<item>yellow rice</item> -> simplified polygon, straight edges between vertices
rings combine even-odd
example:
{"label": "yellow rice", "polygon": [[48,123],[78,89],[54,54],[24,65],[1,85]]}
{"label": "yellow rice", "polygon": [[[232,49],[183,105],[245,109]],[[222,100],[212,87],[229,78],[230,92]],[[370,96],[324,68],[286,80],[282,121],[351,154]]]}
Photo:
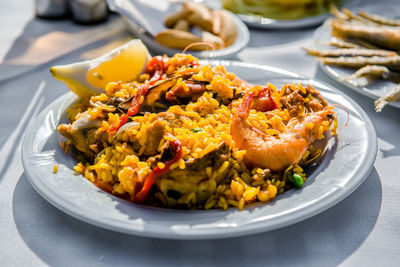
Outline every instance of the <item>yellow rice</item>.
{"label": "yellow rice", "polygon": [[[198,66],[196,74],[190,79],[209,82],[207,89],[199,98],[185,105],[172,105],[166,109],[168,113],[180,118],[180,125],[173,127],[166,122],[163,126],[163,137],[156,145],[157,151],[161,151],[167,142],[175,140],[166,133],[175,137],[182,145],[182,158],[170,166],[170,171],[185,171],[191,161],[202,159],[217,150],[223,144],[227,145],[229,157],[223,160],[208,165],[197,171],[204,176],[193,183],[188,178],[172,178],[167,175],[159,178],[147,204],[177,208],[200,209],[219,208],[225,210],[232,206],[241,210],[250,203],[271,201],[278,195],[292,187],[287,178],[295,172],[306,180],[306,175],[302,166],[308,165],[321,155],[321,150],[310,146],[300,162],[280,172],[272,172],[268,169],[254,168],[245,165],[244,158],[246,151],[238,149],[230,133],[230,127],[235,109],[242,99],[230,101],[234,95],[233,87],[240,91],[245,89],[237,85],[235,74],[227,72],[223,66]],[[94,107],[89,104],[89,100],[83,100],[68,110],[68,118],[73,122],[83,112],[87,111],[91,120],[102,120],[95,133],[101,140],[102,151],[96,151],[97,145],[89,146],[96,156],[91,160],[83,160],[74,167],[75,171],[81,174],[91,182],[106,184],[110,187],[113,194],[129,199],[135,189],[135,183],[144,181],[155,166],[161,169],[165,169],[165,164],[159,160],[154,166],[154,157],[146,156],[146,143],[148,139],[148,129],[158,117],[155,111],[131,117],[130,121],[138,123],[118,135],[109,132],[110,127],[121,119],[119,111],[109,112],[100,107]],[[279,135],[285,131],[285,126],[292,117],[288,109],[277,109],[267,112],[262,112],[251,109],[247,122],[267,135]],[[126,99],[137,93],[137,82],[132,83],[111,83],[106,86],[105,93],[91,97],[91,102],[106,102],[115,96]],[[306,94],[306,90],[303,84],[287,84],[279,91],[270,83],[276,102],[293,90]],[[331,126],[325,122],[318,130],[318,138],[322,139]],[[180,77],[175,86],[183,86],[184,90],[190,90]],[[308,94],[303,102],[308,103],[314,99],[313,94]],[[164,104],[155,102],[153,108],[164,108]],[[177,64],[183,64],[181,58],[173,57]],[[332,133],[336,134],[337,123],[335,119]],[[166,71],[173,73],[172,63]],[[173,197],[168,190],[177,191]],[[146,75],[140,79],[149,79]],[[55,174],[58,169],[54,166]]]}

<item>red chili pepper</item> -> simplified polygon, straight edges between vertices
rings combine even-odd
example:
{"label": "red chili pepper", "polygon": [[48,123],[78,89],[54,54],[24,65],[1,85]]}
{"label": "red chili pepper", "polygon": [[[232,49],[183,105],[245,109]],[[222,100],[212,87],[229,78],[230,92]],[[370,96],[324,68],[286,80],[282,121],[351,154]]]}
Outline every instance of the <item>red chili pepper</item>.
{"label": "red chili pepper", "polygon": [[254,100],[254,104],[253,108],[258,111],[265,112],[278,108],[277,104],[276,104],[271,95],[271,93],[269,87],[264,87],[259,93],[259,94]]}
{"label": "red chili pepper", "polygon": [[173,148],[175,152],[174,158],[165,162],[164,161],[165,167],[162,169],[158,167],[158,166],[153,169],[145,179],[143,186],[139,192],[133,197],[133,201],[139,203],[143,202],[145,201],[150,190],[157,178],[163,175],[169,171],[172,164],[178,161],[182,158],[182,147],[180,142],[177,138],[172,135],[168,133],[167,134],[168,136],[174,138],[174,141],[169,141],[169,146],[170,144]]}

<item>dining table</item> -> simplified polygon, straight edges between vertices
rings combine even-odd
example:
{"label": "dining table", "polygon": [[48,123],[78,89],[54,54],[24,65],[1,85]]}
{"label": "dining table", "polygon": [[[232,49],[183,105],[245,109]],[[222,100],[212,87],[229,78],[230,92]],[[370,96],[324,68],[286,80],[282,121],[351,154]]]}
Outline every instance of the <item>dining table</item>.
{"label": "dining table", "polygon": [[[27,127],[46,106],[68,91],[67,87],[52,77],[48,69],[54,65],[71,63],[96,57],[133,38],[124,21],[116,14],[110,14],[106,22],[90,25],[79,25],[68,19],[46,20],[35,16],[35,3],[31,0],[3,1],[0,11],[0,223],[0,266],[338,266],[400,266],[400,155],[400,109],[388,105],[379,113],[374,110],[374,100],[356,92],[326,74],[314,57],[307,55],[303,48],[313,45],[313,34],[318,26],[290,29],[260,29],[250,28],[250,41],[244,49],[228,59],[281,68],[325,83],[345,93],[360,105],[370,118],[377,134],[378,150],[372,169],[362,184],[347,197],[332,207],[308,219],[278,229],[238,237],[198,240],[176,240],[135,236],[101,228],[77,219],[61,211],[45,200],[29,183],[21,159],[21,149]],[[400,1],[381,0],[380,5],[400,11]],[[360,7],[368,2],[360,0]]]}

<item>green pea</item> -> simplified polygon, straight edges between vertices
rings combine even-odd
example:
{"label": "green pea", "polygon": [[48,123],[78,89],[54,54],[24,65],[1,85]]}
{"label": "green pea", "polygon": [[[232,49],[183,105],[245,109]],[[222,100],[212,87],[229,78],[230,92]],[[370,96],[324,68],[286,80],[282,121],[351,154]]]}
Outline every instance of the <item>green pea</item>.
{"label": "green pea", "polygon": [[191,130],[193,131],[191,132],[197,133],[203,131],[203,129],[199,128],[195,128]]}
{"label": "green pea", "polygon": [[303,184],[303,180],[302,176],[298,175],[300,174],[294,173],[292,176],[292,182],[295,187],[300,188],[301,188]]}

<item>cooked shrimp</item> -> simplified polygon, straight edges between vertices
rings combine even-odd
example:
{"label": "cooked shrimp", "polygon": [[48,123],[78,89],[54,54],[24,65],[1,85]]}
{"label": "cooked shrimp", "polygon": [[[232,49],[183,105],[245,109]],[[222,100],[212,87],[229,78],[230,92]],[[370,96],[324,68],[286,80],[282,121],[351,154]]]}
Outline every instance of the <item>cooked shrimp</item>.
{"label": "cooked shrimp", "polygon": [[305,116],[300,116],[290,121],[287,126],[285,132],[280,134],[276,137],[267,135],[248,124],[246,120],[249,114],[253,98],[253,94],[249,94],[244,97],[243,101],[236,110],[231,126],[231,135],[236,145],[239,149],[247,151],[244,157],[246,163],[252,166],[263,168],[268,168],[273,171],[280,171],[285,169],[289,166],[299,162],[310,144],[317,138],[323,122],[326,121],[330,124],[332,123],[334,114],[333,110],[329,109],[322,110],[318,112],[310,113]]}

